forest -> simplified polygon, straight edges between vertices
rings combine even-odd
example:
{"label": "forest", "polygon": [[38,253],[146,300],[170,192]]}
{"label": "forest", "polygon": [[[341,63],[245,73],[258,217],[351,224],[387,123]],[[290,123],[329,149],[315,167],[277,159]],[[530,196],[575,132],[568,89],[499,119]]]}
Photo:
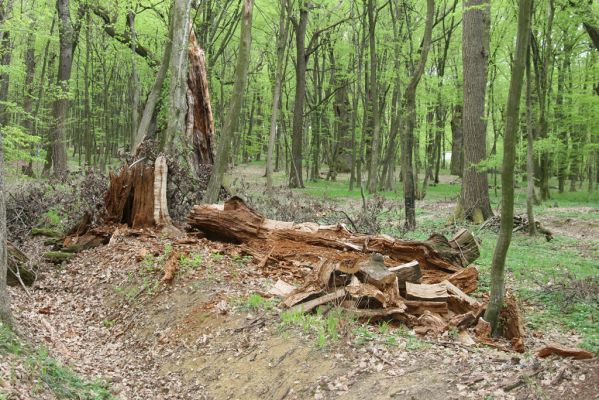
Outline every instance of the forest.
{"label": "forest", "polygon": [[0,0],[0,399],[331,399],[335,398],[478,399],[596,399],[599,395],[599,56],[599,3],[590,0],[87,0]]}

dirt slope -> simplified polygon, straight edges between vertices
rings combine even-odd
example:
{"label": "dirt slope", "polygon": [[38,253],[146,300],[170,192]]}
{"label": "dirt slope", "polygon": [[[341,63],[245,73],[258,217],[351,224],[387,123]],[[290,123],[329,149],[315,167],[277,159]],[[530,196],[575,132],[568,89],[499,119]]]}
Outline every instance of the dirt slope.
{"label": "dirt slope", "polygon": [[[48,266],[29,298],[21,288],[11,288],[14,308],[22,334],[37,343],[47,346],[54,355],[84,375],[108,380],[116,397],[122,399],[404,399],[522,399],[528,398],[593,399],[599,392],[599,366],[596,360],[587,361],[539,360],[530,353],[518,355],[484,347],[467,347],[448,336],[437,339],[417,338],[404,329],[363,325],[353,321],[337,320],[336,337],[326,334],[327,315],[322,326],[312,319],[283,322],[274,301],[251,301],[250,295],[257,293],[265,297],[274,279],[259,268],[258,263],[243,256],[235,246],[204,241],[177,243],[160,236],[122,230],[107,246],[78,254],[70,263],[61,267]],[[166,255],[174,251],[190,254],[188,260],[171,285],[160,283]],[[524,374],[535,375],[509,391],[503,389],[515,382]],[[18,396],[12,398],[53,398],[50,394]],[[541,341],[530,336],[527,346],[533,350]],[[23,384],[7,377],[8,384],[16,388]]]}

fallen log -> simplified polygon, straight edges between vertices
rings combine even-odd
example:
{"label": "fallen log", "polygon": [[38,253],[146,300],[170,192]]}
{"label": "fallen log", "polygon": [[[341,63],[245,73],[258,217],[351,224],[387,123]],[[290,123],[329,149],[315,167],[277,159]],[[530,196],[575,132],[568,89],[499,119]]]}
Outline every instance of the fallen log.
{"label": "fallen log", "polygon": [[36,278],[36,273],[30,265],[29,257],[18,248],[10,242],[7,242],[7,273],[6,277],[8,286],[18,286],[22,283],[27,286],[31,286],[34,282]]}
{"label": "fallen log", "polygon": [[588,359],[593,358],[593,353],[583,349],[566,347],[558,344],[551,344],[537,350],[538,357],[543,358],[553,355],[556,355],[562,357],[571,357],[575,359]]}
{"label": "fallen log", "polygon": [[[460,251],[453,248],[448,240],[439,235],[434,235],[426,241],[404,241],[381,235],[374,236],[350,233],[342,224],[323,226],[312,223],[304,223],[300,224],[266,219],[247,206],[240,197],[232,197],[222,205],[195,205],[189,215],[187,221],[191,229],[203,232],[208,239],[244,244],[257,248],[264,249],[266,245],[269,249],[274,248],[272,258],[281,259],[282,253],[293,251],[296,256],[298,252],[311,253],[316,257],[324,252],[324,257],[365,261],[370,253],[381,253],[385,258],[385,265],[394,266],[398,263],[406,263],[416,260],[422,270],[442,271],[439,282],[447,278],[447,272],[453,273],[463,270],[464,256]],[[461,247],[473,247],[464,242]],[[474,253],[468,253],[472,258]],[[466,241],[466,234],[462,241]]]}

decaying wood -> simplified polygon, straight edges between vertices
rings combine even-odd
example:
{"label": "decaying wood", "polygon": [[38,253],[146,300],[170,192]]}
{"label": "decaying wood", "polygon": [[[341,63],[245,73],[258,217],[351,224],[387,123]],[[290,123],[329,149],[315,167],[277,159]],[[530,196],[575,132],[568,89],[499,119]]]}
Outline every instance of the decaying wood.
{"label": "decaying wood", "polygon": [[29,257],[13,244],[7,241],[7,273],[6,277],[8,286],[19,286],[21,283],[27,286],[31,286],[34,282],[36,278],[36,274],[32,267],[31,268]]}
{"label": "decaying wood", "polygon": [[423,315],[426,311],[430,311],[435,313],[444,315],[448,314],[448,305],[446,302],[428,301],[411,300],[407,300],[403,303],[407,306],[407,312],[414,315]]}
{"label": "decaying wood", "polygon": [[566,347],[558,344],[549,344],[537,350],[537,355],[542,358],[544,358],[553,355],[557,355],[561,357],[571,357],[575,359],[588,359],[593,358],[593,353],[583,349],[577,348]]}
{"label": "decaying wood", "polygon": [[439,334],[443,332],[447,329],[448,325],[443,318],[439,315],[431,312],[427,310],[418,318],[418,325],[420,325],[415,328],[415,332],[422,335],[429,333]]}
{"label": "decaying wood", "polygon": [[137,162],[135,165],[122,167],[118,174],[110,173],[109,176],[110,183],[109,188],[104,198],[106,211],[106,222],[119,223],[123,223],[134,228],[139,228],[152,226],[155,224],[154,217],[154,167],[151,165],[146,165],[142,162]]}
{"label": "decaying wood", "polygon": [[406,282],[419,283],[422,277],[422,273],[419,266],[418,262],[414,260],[408,263],[402,264],[401,265],[389,268],[389,271],[394,273],[397,276],[399,288],[404,290]]}
{"label": "decaying wood", "polygon": [[500,312],[501,330],[502,330],[501,335],[510,340],[512,347],[515,351],[521,352],[525,352],[524,341],[524,328],[523,319],[520,312],[519,307],[515,298],[510,292],[507,291],[504,302],[504,306]]}
{"label": "decaying wood", "polygon": [[168,283],[172,282],[179,267],[180,257],[181,259],[181,252],[174,251],[170,253],[165,264],[164,270],[164,274],[162,280],[162,282]]}
{"label": "decaying wood", "polygon": [[445,286],[449,295],[448,303],[450,308],[454,313],[459,314],[470,312],[477,314],[482,306],[480,302],[470,296],[466,294],[460,289],[447,280],[443,281],[441,285]]}
{"label": "decaying wood", "polygon": [[[202,231],[209,239],[222,240],[263,248],[265,244],[278,243],[292,243],[297,247],[299,243],[302,249],[314,250],[315,254],[326,252],[326,256],[341,252],[346,253],[340,258],[366,260],[369,254],[377,252],[386,257],[386,262],[393,264],[410,262],[414,260],[419,263],[421,270],[439,270],[443,272],[457,272],[462,270],[461,254],[451,247],[447,239],[443,240],[441,235],[435,235],[426,241],[409,241],[397,240],[387,236],[371,236],[351,233],[342,225],[321,226],[311,223],[296,224],[292,222],[269,220],[258,214],[246,205],[240,197],[233,197],[221,205],[198,205],[193,208],[188,217],[189,227]],[[272,255],[278,259],[281,253],[289,250],[289,246],[281,246],[279,250]],[[448,278],[444,275],[442,280]]]}
{"label": "decaying wood", "polygon": [[465,293],[469,294],[477,290],[478,284],[478,271],[476,267],[471,265],[467,267],[460,271],[453,274],[446,279]]}
{"label": "decaying wood", "polygon": [[171,221],[168,210],[167,203],[167,180],[168,168],[165,156],[160,156],[156,158],[154,168],[154,206],[153,215],[154,221],[157,226],[163,226],[170,225]]}
{"label": "decaying wood", "polygon": [[448,292],[446,288],[443,284],[414,284],[410,282],[406,282],[406,290],[407,298],[411,300],[434,301],[445,302],[449,300],[449,296]]}
{"label": "decaying wood", "polygon": [[291,311],[297,311],[308,312],[315,308],[319,306],[339,299],[346,296],[346,292],[343,288],[317,298],[304,303],[298,304],[291,308]]}
{"label": "decaying wood", "polygon": [[[312,223],[296,223],[266,219],[246,205],[240,197],[233,197],[221,205],[200,205],[193,208],[188,217],[188,223],[192,230],[199,231],[208,239],[240,244],[244,252],[255,257],[260,268],[276,276],[291,276],[304,282],[298,289],[279,281],[270,293],[284,297],[281,305],[295,311],[309,312],[319,306],[340,307],[363,319],[390,319],[403,322],[421,333],[441,333],[451,326],[463,331],[481,322],[485,304],[469,295],[477,289],[478,269],[469,264],[479,256],[479,247],[473,235],[462,229],[451,240],[434,233],[427,241],[410,241],[398,240],[386,235],[365,235],[352,233],[342,225],[323,226]],[[511,327],[506,332],[516,348],[520,331]],[[476,338],[482,341],[491,341],[488,331]],[[472,344],[471,337],[467,333],[462,335],[467,346]]]}
{"label": "decaying wood", "polygon": [[269,293],[276,296],[285,297],[289,295],[296,289],[293,285],[289,284],[282,280],[280,278],[270,290]]}
{"label": "decaying wood", "polygon": [[189,67],[187,85],[187,96],[188,110],[186,120],[186,133],[187,141],[192,147],[190,165],[192,165],[197,175],[201,178],[202,172],[201,165],[212,165],[214,161],[213,143],[214,139],[214,121],[211,107],[209,90],[204,51],[198,46],[194,32],[192,28],[190,33],[189,58],[190,63]]}
{"label": "decaying wood", "polygon": [[393,284],[397,279],[396,275],[390,271],[385,265],[382,255],[376,253],[371,256],[369,260],[359,263],[359,273],[362,275],[364,282],[371,284],[379,288],[383,288],[388,285]]}

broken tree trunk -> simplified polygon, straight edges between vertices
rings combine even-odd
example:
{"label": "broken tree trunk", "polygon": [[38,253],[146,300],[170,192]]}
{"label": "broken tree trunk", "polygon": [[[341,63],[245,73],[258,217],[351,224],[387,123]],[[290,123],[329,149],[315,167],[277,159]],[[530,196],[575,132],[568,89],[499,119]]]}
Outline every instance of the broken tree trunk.
{"label": "broken tree trunk", "polygon": [[143,163],[143,158],[129,166],[123,166],[117,176],[112,171],[109,175],[110,185],[104,199],[106,210],[106,222],[126,224],[133,228],[139,228],[170,225],[170,218],[168,213],[166,193],[167,177],[167,168],[165,156],[159,156],[156,160],[154,165]]}
{"label": "broken tree trunk", "polygon": [[211,107],[204,52],[197,43],[194,31],[191,28],[189,50],[189,65],[187,86],[187,96],[188,110],[186,120],[186,139],[192,150],[189,157],[192,166],[197,176],[201,178],[203,171],[202,165],[212,165],[214,161],[213,144],[215,127]]}
{"label": "broken tree trunk", "polygon": [[192,229],[200,230],[210,239],[246,244],[251,248],[264,250],[265,246],[274,250],[271,259],[291,250],[295,254],[304,251],[314,260],[322,256],[340,260],[365,261],[371,253],[379,253],[384,256],[385,264],[392,267],[400,263],[417,262],[424,275],[426,270],[441,271],[439,282],[447,278],[447,274],[462,271],[464,263],[473,261],[475,253],[468,253],[469,259],[465,261],[466,254],[453,248],[450,241],[439,235],[433,235],[428,241],[410,241],[398,240],[386,235],[373,236],[352,233],[342,225],[321,226],[313,223],[304,223],[300,224],[266,219],[247,206],[241,198],[233,197],[221,205],[198,205],[193,208],[188,217],[188,223]]}

